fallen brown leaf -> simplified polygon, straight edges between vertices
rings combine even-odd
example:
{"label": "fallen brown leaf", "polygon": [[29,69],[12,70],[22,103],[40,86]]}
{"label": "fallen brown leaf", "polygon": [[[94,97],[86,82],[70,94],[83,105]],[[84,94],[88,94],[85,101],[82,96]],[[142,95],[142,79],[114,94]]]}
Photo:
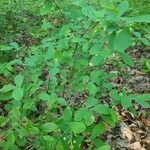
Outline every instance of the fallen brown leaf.
{"label": "fallen brown leaf", "polygon": [[122,138],[124,139],[128,139],[126,140],[130,141],[134,138],[134,134],[133,133],[127,125],[126,123],[125,125],[124,121],[122,124],[121,122],[121,126]]}
{"label": "fallen brown leaf", "polygon": [[128,148],[132,149],[133,150],[147,150],[145,148],[141,146],[140,142],[134,142],[136,143],[129,144]]}
{"label": "fallen brown leaf", "polygon": [[143,113],[142,113],[139,119],[141,119],[142,122],[145,126],[150,127],[150,119],[149,118],[147,119]]}

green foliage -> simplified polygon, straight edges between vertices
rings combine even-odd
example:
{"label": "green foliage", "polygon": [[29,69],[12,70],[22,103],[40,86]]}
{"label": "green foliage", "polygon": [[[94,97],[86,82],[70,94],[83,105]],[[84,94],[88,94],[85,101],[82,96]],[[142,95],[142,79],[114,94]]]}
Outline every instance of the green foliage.
{"label": "green foliage", "polygon": [[[133,10],[130,10],[130,4],[127,0],[123,1],[110,1],[101,4],[94,2],[76,0],[72,1],[49,1],[45,0],[36,2],[32,0],[28,0],[27,3],[18,8],[30,13],[40,19],[36,21],[39,26],[34,26],[34,23],[28,24],[25,15],[20,15],[19,21],[15,7],[16,5],[15,0],[10,11],[5,10],[11,5],[3,2],[0,2],[4,10],[2,17],[2,28],[6,27],[8,16],[11,20],[15,20],[15,24],[11,22],[13,26],[18,25],[19,29],[13,27],[5,29],[11,32],[11,42],[7,44],[9,40],[1,39],[4,43],[0,45],[0,56],[2,60],[0,63],[0,77],[5,78],[7,81],[1,84],[0,95],[0,102],[2,105],[2,114],[0,117],[0,140],[0,148],[7,150],[12,149],[25,149],[29,146],[30,149],[34,149],[45,150],[49,149],[54,150],[77,150],[82,148],[88,140],[90,144],[88,149],[107,150],[111,148],[100,140],[102,134],[106,131],[108,126],[115,127],[118,122],[117,114],[112,107],[114,105],[122,105],[124,109],[128,109],[133,108],[132,101],[136,102],[145,108],[149,108],[149,94],[138,95],[129,93],[125,91],[118,92],[109,81],[117,74],[109,73],[104,70],[104,66],[116,55],[122,60],[125,67],[129,66],[134,68],[134,62],[130,56],[126,51],[127,48],[144,37],[135,38],[137,26],[137,24],[143,23],[148,24],[149,14],[137,15],[132,16]],[[37,40],[36,44],[32,43],[24,45],[20,40],[14,38],[13,33],[20,32],[24,29]],[[106,103],[103,99],[106,94],[111,102]],[[39,9],[33,7],[29,8],[30,4],[37,5]],[[145,37],[148,41],[149,33],[147,30]],[[8,33],[4,33],[0,30],[4,36],[8,37]],[[8,13],[13,12],[11,17]],[[28,30],[29,25],[32,30]],[[2,57],[8,55],[12,57]],[[23,27],[27,23],[26,28]]]}
{"label": "green foliage", "polygon": [[150,73],[150,59],[142,58],[140,61],[143,67],[143,71],[149,73]]}
{"label": "green foliage", "polygon": [[[10,1],[1,0],[0,3],[0,27],[1,25],[0,31],[1,35],[0,36],[0,42],[8,43],[14,41],[20,42],[20,41],[25,44],[29,44],[26,38],[31,38],[33,37],[35,32],[33,28],[30,27],[34,26],[37,30],[36,33],[39,29],[37,25],[39,23],[37,14],[39,10],[40,5],[40,1],[33,2],[33,0],[29,0],[25,1],[21,0],[8,0]],[[1,48],[1,43],[0,46]],[[26,39],[24,39],[25,37]],[[33,8],[35,9],[32,9]]]}

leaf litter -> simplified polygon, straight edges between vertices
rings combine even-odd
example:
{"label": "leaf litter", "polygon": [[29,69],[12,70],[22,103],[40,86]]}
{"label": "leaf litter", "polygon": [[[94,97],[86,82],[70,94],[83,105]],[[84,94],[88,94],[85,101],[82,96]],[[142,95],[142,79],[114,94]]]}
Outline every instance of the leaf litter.
{"label": "leaf litter", "polygon": [[[150,150],[150,109],[148,108],[142,108],[134,102],[134,108],[136,109],[137,113],[137,114],[130,113],[132,112],[123,110],[123,108],[119,106],[115,106],[115,108],[114,108],[117,112],[118,113],[119,123],[116,128],[113,129],[105,134],[105,138],[106,142],[110,145],[112,150]],[[150,91],[150,75],[142,71],[142,67],[139,63],[141,57],[143,56],[149,59],[150,57],[150,53],[142,47],[138,47],[134,49],[128,49],[127,51],[131,56],[135,63],[135,66],[131,68],[132,67],[128,67],[125,71],[130,75],[130,80],[128,77],[127,79],[120,75],[116,78],[112,80],[112,85],[118,89],[119,91],[123,89],[123,87],[127,87],[129,91],[139,94],[142,93],[149,93]],[[114,70],[113,66],[109,64],[108,63],[105,67],[106,71],[110,72],[114,72],[117,70]]]}

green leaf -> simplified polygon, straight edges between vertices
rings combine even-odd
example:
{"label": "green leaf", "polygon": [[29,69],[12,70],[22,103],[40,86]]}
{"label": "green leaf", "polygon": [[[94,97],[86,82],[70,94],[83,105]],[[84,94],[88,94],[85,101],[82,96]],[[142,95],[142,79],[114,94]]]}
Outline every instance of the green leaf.
{"label": "green leaf", "polygon": [[91,95],[95,95],[96,94],[98,90],[96,85],[94,83],[90,82],[88,83],[88,87],[87,87],[89,92],[90,92]]}
{"label": "green leaf", "polygon": [[13,84],[7,84],[9,85],[4,85],[2,89],[0,89],[0,91],[4,93],[7,92],[14,90],[15,86],[11,85]]}
{"label": "green leaf", "polygon": [[[60,34],[63,35],[68,35],[70,32],[70,27],[67,23],[67,25],[63,25],[60,30]],[[66,41],[61,40],[63,41],[61,41],[60,39],[60,44],[62,44],[62,45],[66,43],[62,43]],[[68,44],[67,43],[67,45],[68,45]]]}
{"label": "green leaf", "polygon": [[94,44],[90,49],[90,55],[97,55],[99,52],[100,48],[100,44]]}
{"label": "green leaf", "polygon": [[141,33],[139,32],[133,32],[134,36],[135,36],[140,39],[141,37]]}
{"label": "green leaf", "polygon": [[49,74],[52,76],[54,76],[59,72],[59,68],[52,68],[49,70]]}
{"label": "green leaf", "polygon": [[86,126],[81,122],[72,122],[70,125],[72,131],[76,134],[76,133],[80,133],[84,131],[86,128]]}
{"label": "green leaf", "polygon": [[94,115],[92,111],[87,109],[88,108],[80,108],[79,110],[75,112],[74,120],[79,122],[80,121],[84,120],[85,124],[88,126],[90,126],[94,121]]}
{"label": "green leaf", "polygon": [[48,22],[44,21],[42,25],[42,29],[45,30],[49,30],[51,28],[55,28]]}
{"label": "green leaf", "polygon": [[147,71],[150,72],[150,59],[148,59],[147,61],[146,59],[145,66]]}
{"label": "green leaf", "polygon": [[52,136],[46,135],[42,137],[44,138],[43,139],[46,141],[51,143],[53,140],[54,142],[54,138]]}
{"label": "green leaf", "polygon": [[89,48],[89,43],[84,43],[82,47],[83,52],[86,52]]}
{"label": "green leaf", "polygon": [[117,104],[121,102],[122,98],[118,93],[118,91],[117,90],[113,90],[109,92],[109,96],[113,99],[114,103]]}
{"label": "green leaf", "polygon": [[121,2],[118,7],[119,13],[120,16],[124,14],[128,9],[129,8],[129,4],[127,0],[125,0]]}
{"label": "green leaf", "polygon": [[17,87],[21,87],[23,82],[24,77],[20,74],[16,76],[15,75],[14,81]]}
{"label": "green leaf", "polygon": [[86,108],[81,108],[75,112],[74,119],[76,121],[82,121],[83,117],[87,110]]}
{"label": "green leaf", "polygon": [[133,99],[144,108],[149,108],[150,106],[150,102],[149,104],[150,100],[150,94],[142,94],[140,95],[132,94],[128,96],[128,98],[133,100]]}
{"label": "green leaf", "polygon": [[74,150],[78,150],[81,146],[84,141],[84,136],[80,135],[79,135],[75,137],[74,138],[74,142],[75,140],[73,147],[74,145]]}
{"label": "green leaf", "polygon": [[[107,17],[106,16],[107,21],[115,23],[119,22],[120,19],[118,15],[116,14],[118,13],[109,13]],[[116,10],[115,10],[116,12],[118,11]],[[118,26],[114,27],[117,28],[117,27]],[[110,31],[111,31],[111,30],[110,29]]]}
{"label": "green leaf", "polygon": [[68,105],[67,101],[63,98],[58,98],[58,99],[57,103],[61,105],[62,106],[68,106]]}
{"label": "green leaf", "polygon": [[72,112],[71,108],[67,107],[64,111],[63,116],[63,120],[66,122],[70,122],[72,119]]}
{"label": "green leaf", "polygon": [[95,55],[97,56],[93,56],[91,59],[91,63],[90,61],[91,66],[97,66],[103,61],[103,57],[99,55]]}
{"label": "green leaf", "polygon": [[13,133],[10,133],[7,137],[7,142],[10,144],[14,144],[16,139]]}
{"label": "green leaf", "polygon": [[129,47],[132,41],[131,40],[130,32],[129,29],[126,28],[124,29],[119,33],[118,32],[118,36],[117,34],[114,40],[114,44],[115,50],[120,51],[118,52],[122,52]]}
{"label": "green leaf", "polygon": [[44,100],[42,101],[47,101],[51,100],[51,99],[50,95],[45,92],[43,92],[38,95],[39,99]]}
{"label": "green leaf", "polygon": [[103,134],[106,129],[104,125],[105,124],[97,124],[99,125],[95,125],[91,133],[91,135],[92,139],[93,139],[102,134]]}
{"label": "green leaf", "polygon": [[106,145],[103,141],[98,138],[94,138],[96,139],[92,139],[92,142],[95,147],[95,149],[99,148],[105,145]]}
{"label": "green leaf", "polygon": [[134,67],[134,62],[130,55],[126,53],[119,53],[119,54],[124,62],[128,65],[132,67]]}
{"label": "green leaf", "polygon": [[115,125],[118,121],[118,117],[117,113],[113,110],[110,111],[111,118],[114,124],[114,127]]}
{"label": "green leaf", "polygon": [[0,45],[0,51],[6,51],[13,50],[13,47],[12,46]]}
{"label": "green leaf", "polygon": [[144,38],[140,38],[140,39],[146,46],[150,46],[150,41],[148,39]]}
{"label": "green leaf", "polygon": [[79,43],[84,42],[84,39],[79,37],[73,37],[72,39],[72,43]]}
{"label": "green leaf", "polygon": [[57,129],[57,125],[56,124],[52,122],[47,122],[49,123],[44,123],[41,127],[42,131],[46,133],[48,133],[56,130]]}
{"label": "green leaf", "polygon": [[23,95],[23,89],[17,87],[13,90],[12,97],[15,99],[13,100],[20,101],[22,99]]}
{"label": "green leaf", "polygon": [[26,101],[25,102],[23,106],[23,109],[30,109],[33,105],[35,102],[31,99],[30,99]]}
{"label": "green leaf", "polygon": [[112,51],[116,50],[115,49],[114,41],[116,36],[116,32],[114,32],[110,34],[108,44],[108,49],[110,49]]}
{"label": "green leaf", "polygon": [[42,145],[40,146],[45,150],[46,150],[53,146],[53,143],[56,142],[54,138],[52,136],[48,135],[44,135],[40,140]]}
{"label": "green leaf", "polygon": [[124,109],[127,109],[132,106],[132,100],[126,97],[127,98],[123,98],[121,101],[121,103]]}
{"label": "green leaf", "polygon": [[64,147],[62,142],[60,141],[58,141],[56,145],[56,150],[64,150]]}
{"label": "green leaf", "polygon": [[95,106],[98,102],[98,100],[96,98],[92,97],[88,98],[88,99],[86,103],[86,107],[89,108]]}
{"label": "green leaf", "polygon": [[[48,107],[51,107],[53,104],[57,103],[59,98],[57,96],[56,93],[51,93],[51,95],[49,95],[46,93],[46,95],[45,95],[46,97],[43,97],[44,99],[43,100],[47,101],[47,105],[48,105]],[[48,98],[49,97],[49,99]],[[45,93],[45,92],[44,92]],[[46,95],[47,95],[47,96]]]}
{"label": "green leaf", "polygon": [[137,16],[131,17],[123,17],[123,19],[129,23],[129,24],[137,22],[138,23],[150,23],[150,14],[146,14],[144,15]]}
{"label": "green leaf", "polygon": [[35,135],[39,133],[39,129],[36,127],[32,127],[30,130],[30,134],[33,135]]}
{"label": "green leaf", "polygon": [[20,120],[21,112],[20,113],[20,108],[18,107],[13,107],[13,108],[10,112],[10,119],[11,117],[13,124],[14,122],[17,123],[15,122],[20,123],[18,121]]}
{"label": "green leaf", "polygon": [[110,55],[111,57],[113,53],[112,50],[108,49],[103,49],[105,50],[102,50],[100,54],[103,58],[104,59],[106,59],[110,57]]}
{"label": "green leaf", "polygon": [[108,107],[109,106],[107,106],[103,104],[99,104],[95,106],[92,110],[100,114],[109,114],[110,112],[110,111]]}
{"label": "green leaf", "polygon": [[116,31],[120,28],[119,27],[117,23],[118,22],[107,21],[106,23],[107,29],[107,31],[111,33],[111,32],[113,33],[109,35],[113,37],[112,35],[116,32],[114,31]]}
{"label": "green leaf", "polygon": [[[101,115],[102,120],[104,120],[105,123],[107,123],[113,127],[115,127],[116,126],[116,122],[115,123],[114,116],[112,117],[111,113],[112,113],[112,111],[109,112],[109,115]],[[114,114],[113,114],[114,115]]]}
{"label": "green leaf", "polygon": [[[19,138],[17,141],[18,146],[24,147],[25,146],[27,142],[26,138]],[[20,137],[20,136],[19,135],[19,137]]]}
{"label": "green leaf", "polygon": [[45,15],[50,13],[51,11],[52,5],[53,4],[50,3],[46,4],[41,8],[40,13],[41,15]]}
{"label": "green leaf", "polygon": [[85,125],[88,126],[92,125],[92,124],[94,121],[95,120],[93,112],[87,109],[88,110],[84,113],[86,114],[83,114],[83,118],[85,122]]}
{"label": "green leaf", "polygon": [[84,4],[84,2],[80,0],[75,0],[71,2],[74,3],[72,4],[82,7]]}
{"label": "green leaf", "polygon": [[90,78],[93,82],[97,83],[98,80],[99,82],[100,71],[92,71],[90,74]]}
{"label": "green leaf", "polygon": [[110,150],[111,149],[109,145],[105,145],[101,147],[95,150]]}
{"label": "green leaf", "polygon": [[11,42],[10,44],[14,49],[19,50],[19,46],[18,43],[14,42]]}

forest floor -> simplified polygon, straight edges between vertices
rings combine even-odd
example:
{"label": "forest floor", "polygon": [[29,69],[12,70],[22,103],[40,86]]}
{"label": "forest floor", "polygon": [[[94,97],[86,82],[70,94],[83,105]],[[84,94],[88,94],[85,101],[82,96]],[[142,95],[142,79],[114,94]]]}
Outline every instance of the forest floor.
{"label": "forest floor", "polygon": [[[112,149],[113,150],[131,150],[129,149],[136,150],[150,150],[150,109],[144,109],[140,107],[137,103],[133,103],[138,113],[138,117],[135,117],[135,115],[128,111],[123,110],[122,108],[117,107],[113,108],[118,112],[119,119],[119,123],[117,127],[112,130],[108,131],[105,135],[104,138],[107,142],[107,143],[111,145]],[[113,84],[116,88],[121,89],[126,86],[127,87],[132,91],[135,93],[149,93],[150,91],[150,76],[142,71],[142,66],[139,62],[142,57],[149,58],[150,58],[150,52],[145,50],[143,47],[139,47],[132,49],[128,49],[128,52],[132,57],[135,63],[135,67],[131,69],[130,66],[126,71],[131,75],[131,79],[126,79],[121,76],[116,79],[113,82]],[[107,71],[111,71],[113,70],[109,65],[109,70]],[[144,115],[144,112],[148,112],[147,116]]]}

